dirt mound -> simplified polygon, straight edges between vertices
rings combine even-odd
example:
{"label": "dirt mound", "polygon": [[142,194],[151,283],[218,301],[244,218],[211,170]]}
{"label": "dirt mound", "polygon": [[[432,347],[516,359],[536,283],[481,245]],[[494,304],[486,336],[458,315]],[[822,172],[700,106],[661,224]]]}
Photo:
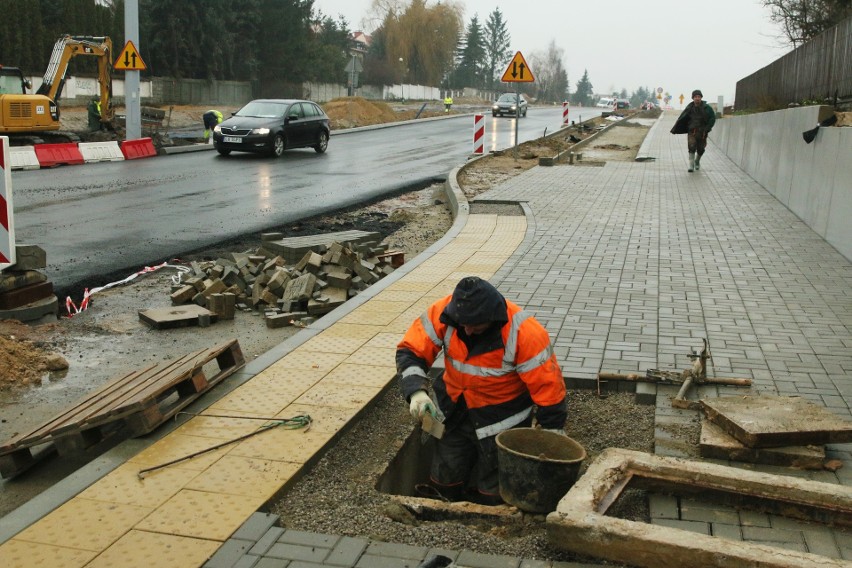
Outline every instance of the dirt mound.
{"label": "dirt mound", "polygon": [[3,371],[0,375],[0,390],[7,388],[24,386],[32,384],[40,384],[45,375],[52,371],[60,371],[69,367],[62,356],[50,353],[33,341],[37,335],[30,326],[14,320],[0,321],[0,367]]}
{"label": "dirt mound", "polygon": [[357,127],[397,121],[406,119],[406,112],[396,112],[385,102],[369,101],[360,97],[347,97],[334,99],[322,105],[331,122],[332,129],[337,129]]}

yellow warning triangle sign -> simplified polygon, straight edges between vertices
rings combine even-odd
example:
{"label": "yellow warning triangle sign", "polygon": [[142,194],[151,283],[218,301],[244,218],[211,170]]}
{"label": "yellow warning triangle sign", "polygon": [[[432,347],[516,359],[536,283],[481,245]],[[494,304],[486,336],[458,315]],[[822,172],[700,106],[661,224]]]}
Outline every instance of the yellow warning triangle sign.
{"label": "yellow warning triangle sign", "polygon": [[127,42],[114,64],[114,69],[118,70],[133,71],[141,71],[147,68],[132,40]]}
{"label": "yellow warning triangle sign", "polygon": [[533,74],[520,51],[518,51],[515,55],[502,76],[501,81],[506,82],[534,82],[535,79]]}

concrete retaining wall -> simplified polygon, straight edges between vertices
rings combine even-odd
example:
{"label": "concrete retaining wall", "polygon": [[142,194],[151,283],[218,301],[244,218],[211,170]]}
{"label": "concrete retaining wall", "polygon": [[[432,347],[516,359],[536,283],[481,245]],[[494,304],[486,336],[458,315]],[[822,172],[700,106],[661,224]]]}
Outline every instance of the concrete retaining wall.
{"label": "concrete retaining wall", "polygon": [[841,253],[847,259],[852,261],[852,187],[852,128],[838,127],[821,128],[813,142],[809,145],[802,139],[802,133],[813,128],[833,111],[829,107],[812,106],[727,118],[717,121],[710,138],[734,162]]}

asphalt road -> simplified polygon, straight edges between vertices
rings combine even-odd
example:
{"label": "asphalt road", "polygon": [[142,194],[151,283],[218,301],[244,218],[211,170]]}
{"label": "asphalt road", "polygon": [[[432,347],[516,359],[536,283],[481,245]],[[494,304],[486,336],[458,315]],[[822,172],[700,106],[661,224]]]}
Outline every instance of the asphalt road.
{"label": "asphalt road", "polygon": [[[343,131],[332,136],[327,154],[319,155],[311,149],[288,150],[280,159],[236,152],[225,158],[213,152],[196,152],[129,161],[97,163],[74,167],[12,172],[16,242],[40,245],[47,251],[48,266],[46,272],[58,291],[80,296],[83,288],[100,285],[150,265],[242,235],[271,230],[295,221],[429,184],[465,162],[472,153],[473,116],[460,116],[378,128]],[[560,107],[531,107],[528,116],[519,121],[519,140],[525,141],[559,129],[562,120]],[[487,113],[485,152],[511,147],[514,143],[514,119],[492,117]],[[585,112],[588,119],[598,114],[594,109],[571,109],[571,118],[577,120]]]}

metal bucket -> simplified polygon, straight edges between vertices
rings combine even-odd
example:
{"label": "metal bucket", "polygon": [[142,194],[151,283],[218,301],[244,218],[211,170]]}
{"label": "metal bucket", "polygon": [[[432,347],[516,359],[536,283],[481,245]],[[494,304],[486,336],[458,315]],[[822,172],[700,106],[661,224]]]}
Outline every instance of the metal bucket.
{"label": "metal bucket", "polygon": [[517,428],[502,432],[496,438],[498,453],[498,473],[500,494],[504,501],[524,511],[535,513],[547,513],[555,510],[557,503],[576,482],[582,462],[586,457],[586,452],[582,445],[570,438],[556,433],[534,428]]}

